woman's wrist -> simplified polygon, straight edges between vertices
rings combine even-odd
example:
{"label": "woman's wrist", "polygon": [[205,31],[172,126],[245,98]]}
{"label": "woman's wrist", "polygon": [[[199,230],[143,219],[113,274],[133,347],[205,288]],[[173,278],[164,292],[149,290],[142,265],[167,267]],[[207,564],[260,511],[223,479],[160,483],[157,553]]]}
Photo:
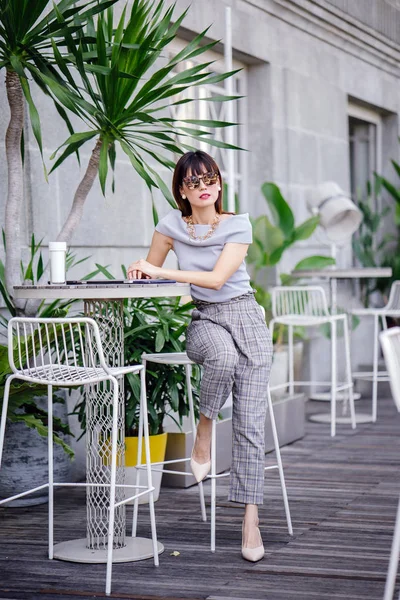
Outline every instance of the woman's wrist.
{"label": "woman's wrist", "polygon": [[183,283],[188,283],[185,277],[185,275],[183,271],[175,269],[170,269],[161,267],[159,270],[159,274],[157,275],[159,278],[175,280],[178,282]]}
{"label": "woman's wrist", "polygon": [[163,279],[167,279],[166,275],[165,274],[165,269],[164,269],[161,267],[160,266],[157,270],[157,278]]}

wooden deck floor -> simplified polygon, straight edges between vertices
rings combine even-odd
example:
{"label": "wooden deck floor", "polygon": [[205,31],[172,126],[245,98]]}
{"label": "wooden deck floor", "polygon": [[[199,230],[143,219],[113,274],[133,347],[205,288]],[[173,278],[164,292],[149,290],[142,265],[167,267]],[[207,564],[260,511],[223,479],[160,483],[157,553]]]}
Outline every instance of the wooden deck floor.
{"label": "wooden deck floor", "polygon": [[[254,565],[241,560],[240,549],[242,507],[226,502],[228,480],[222,480],[218,489],[217,551],[214,555],[209,552],[209,526],[200,521],[196,488],[183,490],[163,489],[156,507],[159,539],[165,544],[165,552],[160,558],[160,567],[155,570],[151,560],[115,565],[113,571],[113,598],[149,600],[155,598],[171,599],[244,600],[382,600],[396,510],[400,489],[400,419],[390,399],[380,399],[378,423],[358,426],[354,432],[349,426],[340,425],[335,439],[330,438],[328,426],[307,421],[305,438],[282,449],[294,530],[292,539],[287,532],[277,472],[270,472],[266,478],[265,504],[261,511],[261,528],[267,555],[264,560]],[[0,509],[0,598],[27,600],[69,600],[81,598],[104,598],[105,565],[85,565],[46,560],[47,506],[22,509]],[[85,536],[84,494],[81,490],[57,492],[55,540],[59,541]],[[142,509],[139,535],[149,535],[147,509]],[[321,412],[321,403],[308,402],[307,412]],[[357,410],[368,408],[364,402],[357,402]],[[178,550],[179,556],[171,555]]]}

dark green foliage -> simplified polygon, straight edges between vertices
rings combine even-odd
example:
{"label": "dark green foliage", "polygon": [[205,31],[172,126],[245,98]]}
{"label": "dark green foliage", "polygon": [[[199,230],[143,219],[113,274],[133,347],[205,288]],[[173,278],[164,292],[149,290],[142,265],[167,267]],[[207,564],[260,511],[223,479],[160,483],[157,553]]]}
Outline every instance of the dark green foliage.
{"label": "dark green foliage", "polygon": [[[256,291],[256,301],[265,308],[267,323],[271,318],[271,296],[262,278],[266,271],[279,263],[285,251],[298,241],[308,239],[315,230],[319,222],[319,217],[313,216],[296,227],[294,215],[289,205],[283,197],[278,185],[266,181],[261,188],[271,214],[272,221],[266,214],[252,220],[253,230],[253,242],[249,249],[247,261],[253,268],[252,286]],[[335,264],[335,259],[325,256],[310,256],[297,263],[293,270],[310,269],[319,269]],[[300,281],[286,274],[281,274],[281,285],[292,285]],[[275,342],[281,342],[285,330],[284,326],[275,329]],[[300,327],[296,331],[297,337],[304,337]]]}
{"label": "dark green foliage", "polygon": [[[162,298],[124,299],[124,323],[125,365],[142,364],[142,353],[175,352],[185,352],[185,332],[191,319],[192,303],[182,304],[180,297]],[[186,396],[186,388],[184,367],[155,364],[148,362],[146,370],[146,379],[149,426],[150,435],[162,432],[163,419],[168,414],[180,427],[183,417],[190,414]],[[125,400],[126,435],[137,435],[139,420],[140,380],[138,375],[131,374],[126,377],[124,386]],[[198,392],[200,385],[200,371],[197,365],[192,366],[192,382],[195,410],[198,414]],[[85,399],[83,395],[74,412],[78,416],[83,432],[86,428],[85,415]],[[96,265],[107,279],[115,279],[106,266]],[[123,276],[127,277],[126,268],[122,266]],[[177,421],[172,412],[177,413]]]}
{"label": "dark green foliage", "polygon": [[[37,403],[37,398],[47,396],[47,390],[46,386],[33,385],[19,380],[15,380],[11,383],[7,416],[11,422],[22,422],[27,426],[35,430],[45,438],[48,434],[48,414],[46,410],[39,407]],[[12,373],[9,363],[7,346],[0,345],[0,395],[1,399],[0,408],[3,406],[4,390],[7,377]],[[53,417],[53,438],[54,442],[60,444],[71,458],[74,456],[72,449],[66,444],[63,438],[58,434],[72,435],[67,424],[64,424],[58,417]],[[64,402],[63,397],[56,392],[53,397],[55,402]]]}
{"label": "dark green foliage", "polygon": [[[365,200],[359,199],[357,204],[363,215],[363,219],[359,229],[352,239],[352,244],[354,255],[362,267],[377,267],[382,266],[386,262],[389,251],[389,247],[396,237],[391,234],[386,234],[380,237],[383,224],[383,219],[391,212],[391,207],[387,206],[381,210],[374,211],[372,207],[372,187],[369,181],[367,184],[367,195]],[[369,307],[369,299],[371,294],[378,289],[378,281],[373,279],[360,279],[361,299],[365,307]],[[380,180],[376,177],[376,184],[374,192],[376,198],[379,194],[381,186]],[[387,285],[386,279],[383,285]]]}
{"label": "dark green foliage", "polygon": [[[185,332],[190,320],[191,311],[193,307],[192,303],[182,305],[179,298],[154,298],[150,299],[137,299],[128,301],[125,310],[125,364],[141,363],[141,353],[170,352],[183,352],[185,348]],[[180,425],[182,417],[190,414],[186,396],[185,374],[183,366],[173,366],[157,364],[148,362],[146,371],[147,375],[146,383],[150,434],[161,433],[164,416],[174,411],[179,415]],[[139,377],[135,375],[128,375],[125,388],[126,424],[127,433],[131,435],[137,433],[139,410]],[[195,405],[198,406],[199,372],[199,367],[193,366],[193,388]]]}
{"label": "dark green foliage", "polygon": [[[0,0],[0,67],[16,73],[19,78],[28,107],[33,132],[42,153],[42,139],[39,114],[32,98],[30,88],[31,77],[47,95],[48,89],[40,75],[44,76],[49,80],[62,81],[53,63],[52,46],[65,44],[65,37],[77,33],[90,18],[113,4],[117,0],[89,0],[78,5],[75,0],[61,0],[57,3],[53,3],[48,0]],[[62,106],[56,101],[56,106],[60,115],[65,121],[72,134],[72,127]]]}
{"label": "dark green foliage", "polygon": [[[385,189],[385,190],[393,202],[394,213],[393,216],[394,223],[397,229],[397,234],[392,237],[387,236],[381,241],[385,243],[381,250],[382,256],[380,267],[390,267],[392,270],[392,278],[378,279],[376,287],[387,297],[391,286],[393,282],[400,279],[400,184],[393,184],[387,179],[375,173],[376,185]],[[400,165],[394,159],[391,162],[398,178],[400,178]]]}

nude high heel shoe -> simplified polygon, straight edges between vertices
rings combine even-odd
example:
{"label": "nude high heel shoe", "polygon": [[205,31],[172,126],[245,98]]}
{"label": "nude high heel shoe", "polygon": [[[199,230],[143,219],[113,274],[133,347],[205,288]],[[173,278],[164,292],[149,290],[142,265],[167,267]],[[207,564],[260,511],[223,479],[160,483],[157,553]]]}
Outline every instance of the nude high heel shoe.
{"label": "nude high heel shoe", "polygon": [[197,462],[193,459],[193,450],[190,462],[191,469],[194,476],[197,482],[200,483],[208,474],[211,468],[211,460],[201,464]]}
{"label": "nude high heel shoe", "polygon": [[262,541],[261,535],[259,530],[257,527],[261,543],[261,545],[254,548],[250,548],[244,547],[244,523],[242,523],[242,548],[241,552],[244,559],[251,562],[257,562],[263,558],[265,553],[264,547]]}

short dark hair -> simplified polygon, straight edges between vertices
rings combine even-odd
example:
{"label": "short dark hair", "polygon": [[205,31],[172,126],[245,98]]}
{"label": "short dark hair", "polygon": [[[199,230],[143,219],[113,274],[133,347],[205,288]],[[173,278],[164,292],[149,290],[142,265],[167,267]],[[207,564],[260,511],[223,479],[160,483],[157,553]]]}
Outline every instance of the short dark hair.
{"label": "short dark hair", "polygon": [[183,218],[192,214],[191,206],[188,200],[181,197],[180,189],[183,184],[183,179],[190,169],[191,174],[199,175],[203,172],[214,172],[218,174],[221,190],[219,191],[218,198],[215,203],[216,213],[221,214],[224,212],[222,208],[223,200],[223,183],[221,174],[218,166],[213,158],[205,152],[199,150],[197,151],[190,151],[181,156],[175,167],[172,184],[172,192],[178,207],[182,213]]}

